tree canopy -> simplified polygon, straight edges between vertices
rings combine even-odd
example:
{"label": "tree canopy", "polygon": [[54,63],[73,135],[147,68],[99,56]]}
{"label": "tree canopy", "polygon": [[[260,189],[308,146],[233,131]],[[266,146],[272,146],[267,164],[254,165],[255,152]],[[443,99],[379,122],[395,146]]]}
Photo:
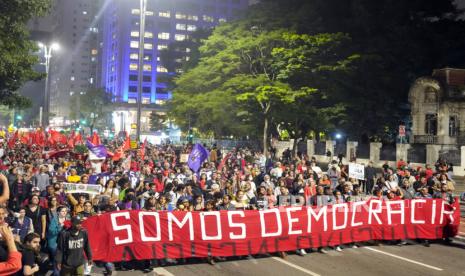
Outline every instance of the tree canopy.
{"label": "tree canopy", "polygon": [[465,41],[457,38],[465,35],[465,23],[457,18],[463,13],[455,5],[453,0],[382,0],[378,1],[362,0],[262,0],[259,4],[252,6],[246,16],[240,20],[220,25],[199,47],[198,57],[175,81],[170,116],[183,128],[194,127],[203,132],[212,132],[216,136],[255,136],[279,129],[287,131],[294,138],[305,137],[312,131],[329,133],[337,129],[354,140],[364,136],[373,139],[385,138],[395,133],[400,122],[408,119],[407,95],[411,83],[418,77],[431,74],[433,69],[449,66],[464,67],[463,49]]}
{"label": "tree canopy", "polygon": [[12,107],[25,107],[30,105],[30,101],[26,98],[22,97],[17,91],[24,83],[30,80],[40,80],[44,75],[33,70],[33,66],[39,62],[38,58],[32,53],[37,50],[37,46],[33,42],[29,40],[29,33],[27,29],[27,22],[33,17],[45,15],[50,7],[50,0],[10,0],[4,1],[0,4],[0,104],[6,105]]}

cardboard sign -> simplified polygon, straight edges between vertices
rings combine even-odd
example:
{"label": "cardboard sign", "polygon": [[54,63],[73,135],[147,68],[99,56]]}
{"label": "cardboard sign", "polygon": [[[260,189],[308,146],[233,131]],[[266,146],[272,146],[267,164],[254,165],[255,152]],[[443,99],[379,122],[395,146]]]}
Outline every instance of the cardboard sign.
{"label": "cardboard sign", "polygon": [[353,163],[349,163],[349,176],[350,178],[354,178],[360,180],[364,180],[365,178],[364,169],[364,165]]}

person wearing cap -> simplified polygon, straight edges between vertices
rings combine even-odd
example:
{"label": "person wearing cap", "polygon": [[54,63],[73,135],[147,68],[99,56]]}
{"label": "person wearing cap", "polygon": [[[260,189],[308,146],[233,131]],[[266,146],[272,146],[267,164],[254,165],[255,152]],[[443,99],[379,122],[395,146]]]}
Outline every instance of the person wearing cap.
{"label": "person wearing cap", "polygon": [[71,220],[71,228],[61,232],[58,239],[56,259],[57,267],[60,271],[60,275],[84,275],[84,269],[86,261],[89,266],[92,264],[92,253],[87,231],[82,228],[82,219],[78,216],[74,216]]}

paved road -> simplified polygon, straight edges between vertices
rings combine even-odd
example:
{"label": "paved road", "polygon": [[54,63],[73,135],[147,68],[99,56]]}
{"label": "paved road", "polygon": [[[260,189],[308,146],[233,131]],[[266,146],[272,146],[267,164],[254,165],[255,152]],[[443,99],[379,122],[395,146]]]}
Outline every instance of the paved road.
{"label": "paved road", "polygon": [[[272,256],[251,259],[233,260],[218,263],[213,266],[202,262],[193,264],[177,265],[156,268],[153,272],[145,275],[158,275],[170,276],[174,275],[191,276],[197,275],[208,276],[223,276],[232,275],[236,276],[247,275],[287,276],[310,275],[352,276],[374,275],[378,276],[385,275],[448,275],[465,275],[465,223],[461,225],[460,232],[451,245],[439,243],[434,243],[428,248],[418,244],[413,244],[401,247],[396,245],[368,246],[355,249],[349,248],[343,250],[343,252],[330,251],[326,254],[314,252],[302,257],[291,253],[284,259]],[[144,275],[141,271],[119,272],[115,275]],[[101,275],[96,272],[92,275]]]}

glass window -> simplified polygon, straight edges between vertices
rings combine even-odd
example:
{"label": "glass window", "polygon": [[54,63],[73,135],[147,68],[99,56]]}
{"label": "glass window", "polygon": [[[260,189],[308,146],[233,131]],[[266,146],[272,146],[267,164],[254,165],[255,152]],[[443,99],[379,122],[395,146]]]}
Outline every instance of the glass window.
{"label": "glass window", "polygon": [[137,103],[137,99],[135,98],[128,98],[128,103],[133,104]]}
{"label": "glass window", "polygon": [[136,15],[140,14],[140,10],[138,9],[132,9],[131,13],[134,15]]}
{"label": "glass window", "polygon": [[151,43],[144,43],[144,49],[151,50],[153,49],[153,44]]}
{"label": "glass window", "polygon": [[196,15],[188,15],[188,18],[186,19],[194,21],[198,21],[198,16]]}
{"label": "glass window", "polygon": [[132,70],[138,70],[138,64],[136,63],[131,63],[129,67],[131,71]]}
{"label": "glass window", "polygon": [[138,60],[138,53],[131,53],[130,55],[130,59],[133,60]]}
{"label": "glass window", "polygon": [[203,20],[206,22],[214,22],[214,18],[210,16],[204,15],[203,16]]}
{"label": "glass window", "polygon": [[137,86],[129,86],[128,89],[129,92],[137,92]]}
{"label": "glass window", "polygon": [[146,11],[146,15],[149,16],[153,16],[154,14],[154,12],[152,11]]}
{"label": "glass window", "polygon": [[143,78],[143,82],[151,82],[152,80],[151,76],[144,75]]}
{"label": "glass window", "polygon": [[157,72],[168,72],[168,70],[164,67],[160,65],[158,65],[157,68]]}
{"label": "glass window", "polygon": [[145,54],[144,57],[144,61],[151,61],[152,59],[152,55],[150,54]]}
{"label": "glass window", "polygon": [[180,23],[176,24],[176,30],[186,30],[186,24],[178,24]]}
{"label": "glass window", "polygon": [[197,30],[197,26],[193,25],[187,25],[187,30],[190,31],[196,31]]}
{"label": "glass window", "polygon": [[131,35],[130,33],[131,37],[139,37],[139,31],[131,31]]}
{"label": "glass window", "polygon": [[144,64],[143,67],[143,71],[150,72],[152,71],[152,66],[149,64]]}
{"label": "glass window", "polygon": [[170,18],[170,11],[166,11],[164,12],[160,11],[159,13],[159,17],[163,17]]}
{"label": "glass window", "polygon": [[137,81],[138,80],[138,76],[136,75],[129,75],[129,80],[132,81]]}
{"label": "glass window", "polygon": [[139,42],[137,41],[131,41],[130,43],[130,47],[133,48],[139,48]]}
{"label": "glass window", "polygon": [[161,39],[163,39],[168,40],[170,37],[170,33],[164,32],[162,32],[158,34],[158,38]]}
{"label": "glass window", "polygon": [[450,137],[454,137],[457,136],[459,127],[458,126],[459,123],[458,118],[457,116],[450,116],[449,119],[449,135]]}
{"label": "glass window", "polygon": [[157,47],[158,51],[159,50],[167,49],[169,47],[165,44],[159,44]]}
{"label": "glass window", "polygon": [[145,32],[145,33],[144,37],[147,38],[153,38],[153,33],[151,32]]}
{"label": "glass window", "polygon": [[[150,104],[150,98],[144,97],[142,99],[142,103],[145,104]],[[145,90],[145,87],[144,88]]]}
{"label": "glass window", "polygon": [[437,114],[426,114],[425,117],[425,134],[430,135],[437,135]]}
{"label": "glass window", "polygon": [[217,20],[221,23],[224,23],[228,21],[224,18],[219,18],[219,20]]}
{"label": "glass window", "polygon": [[185,19],[188,17],[186,16],[188,15],[184,14],[177,12],[175,16],[177,20],[178,19]]}
{"label": "glass window", "polygon": [[175,40],[178,41],[184,41],[186,39],[186,35],[182,34],[175,34]]}
{"label": "glass window", "polygon": [[143,87],[143,93],[151,93],[151,87]]}

